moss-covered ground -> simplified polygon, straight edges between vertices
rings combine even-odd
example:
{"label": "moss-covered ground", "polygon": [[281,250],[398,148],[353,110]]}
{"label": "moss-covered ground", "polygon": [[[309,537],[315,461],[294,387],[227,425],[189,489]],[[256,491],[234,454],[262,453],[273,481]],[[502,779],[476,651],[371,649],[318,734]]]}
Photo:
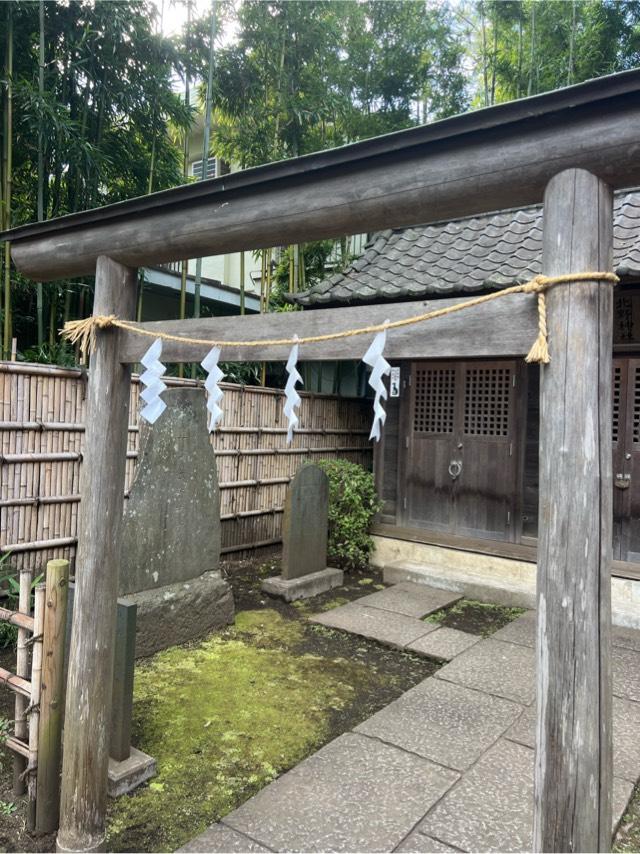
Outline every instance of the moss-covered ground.
{"label": "moss-covered ground", "polygon": [[424,621],[433,622],[445,626],[485,637],[489,636],[515,619],[525,613],[525,609],[516,607],[508,607],[496,604],[463,599],[453,605],[436,612],[426,617]]}
{"label": "moss-covered ground", "polygon": [[258,590],[262,576],[276,572],[273,565],[244,564],[228,570],[238,609],[234,626],[187,646],[171,648],[136,666],[133,745],[157,758],[158,775],[150,784],[109,804],[108,846],[111,851],[170,851],[180,846],[332,738],[356,725],[435,670],[437,664],[307,622],[308,613],[342,604],[380,586],[379,578],[371,573],[350,574],[346,586],[316,599],[291,606],[266,597]]}

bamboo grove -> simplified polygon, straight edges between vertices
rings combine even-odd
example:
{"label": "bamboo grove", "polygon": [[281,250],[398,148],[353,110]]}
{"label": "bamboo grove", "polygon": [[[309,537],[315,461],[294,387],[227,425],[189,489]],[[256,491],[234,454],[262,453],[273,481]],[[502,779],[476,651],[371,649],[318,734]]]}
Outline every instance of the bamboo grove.
{"label": "bamboo grove", "polygon": [[[0,49],[1,87],[0,228],[49,218],[164,189],[188,180],[189,135],[199,114],[204,114],[204,151],[240,169],[327,148],[635,66],[640,62],[640,2],[636,0],[449,0],[308,0],[219,0],[203,12],[192,0],[11,0],[0,7]],[[11,268],[8,244],[1,257],[3,356],[9,357],[12,338],[17,338],[22,359],[72,364],[75,357],[58,342],[57,330],[68,318],[85,316],[91,309],[92,281],[38,284],[24,280]],[[324,275],[329,257],[335,269],[353,258],[350,237],[341,240],[266,249],[255,260],[260,271],[262,311],[284,309],[286,293],[303,289]],[[185,23],[180,34],[163,36],[162,15],[169,3],[183,7]],[[185,316],[187,263],[182,264],[181,318]],[[197,268],[195,314],[200,312]],[[139,311],[145,282],[141,279]]]}

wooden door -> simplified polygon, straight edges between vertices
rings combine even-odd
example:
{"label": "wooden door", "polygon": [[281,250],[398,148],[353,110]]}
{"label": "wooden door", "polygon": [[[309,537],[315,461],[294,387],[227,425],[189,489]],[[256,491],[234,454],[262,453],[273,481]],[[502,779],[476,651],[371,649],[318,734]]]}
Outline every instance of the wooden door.
{"label": "wooden door", "polygon": [[413,363],[410,381],[410,408],[407,428],[406,463],[403,467],[405,480],[405,519],[407,525],[427,527],[435,531],[453,531],[453,482],[448,472],[449,463],[453,458],[456,441],[456,404],[459,397],[458,386],[459,380],[457,367],[451,363]]}
{"label": "wooden door", "polygon": [[614,558],[636,562],[640,561],[640,359],[629,359],[624,358],[614,360],[613,371],[613,474],[614,491],[613,502],[614,517],[613,540]]}
{"label": "wooden door", "polygon": [[517,486],[517,456],[514,452],[516,367],[514,362],[413,363],[404,473],[406,485],[404,523],[463,536],[513,540]]}

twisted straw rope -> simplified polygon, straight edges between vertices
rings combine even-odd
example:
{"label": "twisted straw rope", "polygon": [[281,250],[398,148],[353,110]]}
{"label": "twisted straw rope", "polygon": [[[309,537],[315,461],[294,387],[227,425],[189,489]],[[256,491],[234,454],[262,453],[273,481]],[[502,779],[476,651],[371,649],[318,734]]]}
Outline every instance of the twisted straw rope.
{"label": "twisted straw rope", "polygon": [[124,329],[132,333],[162,340],[214,347],[258,347],[315,343],[375,333],[411,325],[448,315],[517,293],[536,293],[538,297],[538,336],[526,358],[527,362],[549,363],[550,359],[548,351],[545,291],[552,286],[565,283],[603,281],[615,284],[620,280],[613,272],[586,272],[565,274],[551,277],[539,275],[527,282],[443,308],[433,310],[407,318],[347,330],[300,338],[278,338],[254,340],[233,340],[193,338],[164,332],[155,332],[118,318],[114,315],[99,315],[67,322],[60,333],[73,344],[78,343],[83,354],[95,351],[96,331],[114,327]]}

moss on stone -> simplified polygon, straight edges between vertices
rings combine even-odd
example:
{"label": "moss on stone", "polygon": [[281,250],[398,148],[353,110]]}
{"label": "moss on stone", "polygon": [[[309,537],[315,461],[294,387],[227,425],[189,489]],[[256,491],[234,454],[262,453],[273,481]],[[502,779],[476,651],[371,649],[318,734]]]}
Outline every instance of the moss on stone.
{"label": "moss on stone", "polygon": [[234,628],[189,647],[174,647],[137,666],[134,693],[134,745],[158,759],[158,776],[147,786],[112,803],[109,810],[108,848],[119,851],[144,850],[171,851],[229,812],[281,773],[314,751],[329,737],[331,716],[351,702],[358,684],[376,677],[369,668],[342,658],[330,659],[296,652],[305,631],[298,621],[286,619],[273,610],[239,612]]}

